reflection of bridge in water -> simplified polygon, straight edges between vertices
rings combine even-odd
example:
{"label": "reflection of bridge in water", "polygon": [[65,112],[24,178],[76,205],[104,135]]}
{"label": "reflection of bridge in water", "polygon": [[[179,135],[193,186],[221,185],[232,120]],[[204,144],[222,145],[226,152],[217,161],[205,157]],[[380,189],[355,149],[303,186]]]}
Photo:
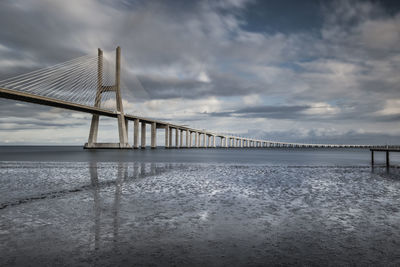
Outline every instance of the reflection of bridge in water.
{"label": "reflection of bridge in water", "polygon": [[[4,80],[0,82],[0,97],[10,99],[83,112],[92,114],[92,118],[88,141],[84,148],[131,148],[128,141],[129,120],[133,122],[133,148],[139,148],[139,136],[141,149],[146,147],[146,127],[149,123],[151,129],[151,148],[157,148],[157,130],[162,128],[165,132],[165,148],[210,148],[221,147],[225,148],[266,147],[283,147],[294,148],[298,147],[335,148],[399,148],[399,146],[327,144],[312,144],[285,142],[280,142],[242,137],[216,133],[210,131],[196,129],[185,126],[124,113],[121,92],[120,76],[121,72],[121,51],[118,46],[116,53],[115,73],[105,72],[110,67],[104,63],[103,52],[99,48],[97,56],[85,56],[47,68]],[[117,118],[118,123],[119,143],[97,143],[99,120],[100,116]]]}
{"label": "reflection of bridge in water", "polygon": [[155,176],[172,170],[178,168],[182,168],[183,164],[171,163],[146,163],[142,162],[124,163],[120,162],[115,166],[111,167],[112,171],[116,167],[118,171],[115,173],[111,172],[109,174],[112,178],[99,181],[98,169],[107,169],[108,167],[98,166],[102,163],[90,162],[88,167],[91,183],[86,184],[66,189],[51,191],[35,195],[27,196],[23,198],[12,200],[8,202],[0,203],[0,210],[10,207],[41,200],[55,198],[59,198],[67,195],[94,189],[97,190],[112,186],[120,187],[124,182],[135,181],[139,179]]}
{"label": "reflection of bridge in water", "polygon": [[[126,163],[118,163],[116,179],[106,183],[102,182],[99,182],[99,178],[98,169],[99,167],[97,162],[91,162],[89,167],[91,183],[91,187],[93,191],[94,209],[94,249],[96,250],[100,249],[101,238],[101,227],[102,203],[100,193],[101,187],[115,185],[114,201],[112,205],[112,218],[113,222],[112,224],[113,242],[119,242],[120,212],[122,189],[123,183],[130,181],[136,181],[139,179],[158,175],[171,170],[177,167],[177,164],[149,163],[140,163],[136,162],[132,164]],[[132,168],[132,172],[129,171],[130,164]]]}

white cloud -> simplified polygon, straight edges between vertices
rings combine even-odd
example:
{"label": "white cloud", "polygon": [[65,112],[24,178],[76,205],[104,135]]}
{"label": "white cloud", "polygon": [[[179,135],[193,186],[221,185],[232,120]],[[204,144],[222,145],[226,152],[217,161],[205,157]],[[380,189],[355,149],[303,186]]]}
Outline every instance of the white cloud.
{"label": "white cloud", "polygon": [[339,113],[340,112],[340,108],[333,106],[327,103],[321,102],[316,102],[318,103],[313,103],[309,104],[310,108],[304,111],[303,112],[303,113],[311,115],[335,115]]}
{"label": "white cloud", "polygon": [[400,115],[400,99],[388,99],[385,104],[383,108],[383,109],[378,111],[377,114],[382,115]]}
{"label": "white cloud", "polygon": [[243,97],[243,100],[244,104],[249,105],[257,105],[261,104],[261,99],[259,95],[257,94],[249,94],[251,95],[247,95]]}

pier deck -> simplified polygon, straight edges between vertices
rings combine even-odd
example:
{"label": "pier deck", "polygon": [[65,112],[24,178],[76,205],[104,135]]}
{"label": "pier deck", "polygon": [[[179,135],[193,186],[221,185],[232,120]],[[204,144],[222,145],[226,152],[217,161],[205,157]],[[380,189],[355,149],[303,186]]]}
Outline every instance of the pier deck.
{"label": "pier deck", "polygon": [[374,166],[375,162],[374,161],[374,152],[385,152],[386,154],[386,167],[389,168],[390,166],[390,152],[400,152],[400,149],[394,148],[372,148],[370,149],[371,153],[371,166]]}

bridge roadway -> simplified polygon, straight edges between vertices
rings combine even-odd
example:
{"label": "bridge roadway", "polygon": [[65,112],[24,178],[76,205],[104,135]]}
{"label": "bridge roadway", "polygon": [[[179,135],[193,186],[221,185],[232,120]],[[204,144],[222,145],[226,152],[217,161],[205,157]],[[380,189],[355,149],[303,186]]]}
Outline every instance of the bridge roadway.
{"label": "bridge roadway", "polygon": [[[216,139],[220,137],[220,144],[218,147],[231,148],[260,147],[277,147],[300,148],[366,148],[373,149],[384,148],[399,149],[400,146],[366,145],[327,144],[311,144],[299,143],[279,142],[227,135],[215,133],[203,130],[195,129],[189,127],[156,120],[149,118],[141,117],[128,114],[124,114],[127,124],[129,120],[134,122],[133,141],[133,148],[139,148],[139,122],[141,125],[141,139],[140,148],[146,148],[146,124],[151,124],[151,147],[156,149],[157,143],[157,136],[156,132],[159,127],[165,129],[165,148],[198,148],[217,147]],[[0,97],[10,99],[65,109],[99,115],[114,118],[118,118],[118,112],[90,106],[78,104],[56,99],[8,89],[0,88]],[[175,132],[175,142],[173,142],[173,129]],[[103,144],[107,147],[110,147],[110,144]],[[183,137],[185,132],[185,140]]]}

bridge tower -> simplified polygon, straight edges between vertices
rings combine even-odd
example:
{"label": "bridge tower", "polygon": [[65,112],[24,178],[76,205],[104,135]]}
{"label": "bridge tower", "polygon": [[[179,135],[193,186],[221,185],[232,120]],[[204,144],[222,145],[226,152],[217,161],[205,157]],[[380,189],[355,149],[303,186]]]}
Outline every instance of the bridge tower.
{"label": "bridge tower", "polygon": [[115,80],[115,84],[111,86],[103,86],[103,52],[99,47],[98,55],[97,89],[94,106],[100,109],[102,93],[109,92],[115,92],[116,96],[116,104],[118,124],[119,139],[119,143],[97,143],[98,130],[99,122],[99,115],[93,113],[92,117],[88,141],[83,148],[130,148],[128,141],[128,122],[125,118],[122,102],[122,98],[120,88],[121,57],[121,48],[117,46],[116,51],[116,59]]}

